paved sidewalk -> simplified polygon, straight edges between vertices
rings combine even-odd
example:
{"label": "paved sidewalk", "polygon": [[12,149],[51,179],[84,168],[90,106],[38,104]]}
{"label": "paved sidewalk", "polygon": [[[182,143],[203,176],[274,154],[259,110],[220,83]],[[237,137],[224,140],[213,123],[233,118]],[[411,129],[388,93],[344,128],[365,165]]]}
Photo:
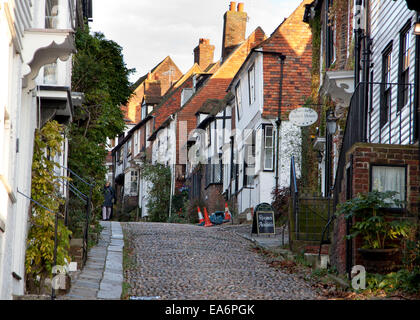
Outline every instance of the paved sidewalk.
{"label": "paved sidewalk", "polygon": [[104,228],[101,234],[97,245],[89,250],[86,264],[79,274],[72,282],[70,291],[67,295],[57,298],[67,300],[86,300],[109,299],[120,299],[122,291],[123,273],[122,261],[123,257],[122,251],[124,246],[122,230],[119,222],[109,222],[101,221],[100,224]]}
{"label": "paved sidewalk", "polygon": [[283,235],[283,228],[275,228],[275,235],[263,235],[251,234],[252,224],[248,224],[234,225],[227,223],[216,227],[224,228],[224,230],[233,232],[254,243],[262,247],[269,249],[281,249],[289,244],[288,234],[287,227]]}

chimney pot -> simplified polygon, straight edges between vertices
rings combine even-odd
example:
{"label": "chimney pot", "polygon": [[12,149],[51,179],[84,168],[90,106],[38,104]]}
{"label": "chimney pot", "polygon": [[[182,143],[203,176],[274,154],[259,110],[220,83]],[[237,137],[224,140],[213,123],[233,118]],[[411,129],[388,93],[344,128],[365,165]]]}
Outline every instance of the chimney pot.
{"label": "chimney pot", "polygon": [[210,40],[209,39],[201,38],[199,40],[199,44],[210,44]]}
{"label": "chimney pot", "polygon": [[243,11],[244,5],[242,2],[237,5],[238,11],[236,11],[236,2],[230,2],[230,10],[224,13],[224,19],[223,35],[222,46],[222,60],[230,54],[238,44],[242,43],[245,39],[247,19],[247,14]]}

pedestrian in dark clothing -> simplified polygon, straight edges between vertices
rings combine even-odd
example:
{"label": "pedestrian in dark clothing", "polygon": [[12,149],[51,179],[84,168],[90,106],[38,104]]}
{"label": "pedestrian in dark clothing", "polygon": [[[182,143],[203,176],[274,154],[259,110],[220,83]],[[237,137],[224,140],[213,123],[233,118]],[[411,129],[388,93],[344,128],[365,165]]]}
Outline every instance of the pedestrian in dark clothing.
{"label": "pedestrian in dark clothing", "polygon": [[110,218],[111,213],[113,204],[113,200],[115,200],[115,193],[113,189],[110,185],[110,182],[106,182],[103,193],[104,193],[104,201],[102,209],[102,212],[103,220],[109,220]]}

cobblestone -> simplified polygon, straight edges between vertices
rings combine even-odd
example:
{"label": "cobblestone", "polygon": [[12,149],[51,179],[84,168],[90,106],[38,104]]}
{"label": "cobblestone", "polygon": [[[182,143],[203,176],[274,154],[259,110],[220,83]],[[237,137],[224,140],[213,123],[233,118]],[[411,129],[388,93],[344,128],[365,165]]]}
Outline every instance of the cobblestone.
{"label": "cobblestone", "polygon": [[223,227],[213,227],[207,228],[190,225],[158,223],[121,223],[128,245],[126,249],[131,263],[124,269],[124,281],[129,284],[127,292],[127,296],[146,297],[160,297],[160,299],[213,299],[217,300],[232,299],[263,299],[267,300],[276,299],[318,299],[317,295],[306,282],[294,276],[272,268],[255,252],[251,250],[252,244],[235,232],[231,232]]}

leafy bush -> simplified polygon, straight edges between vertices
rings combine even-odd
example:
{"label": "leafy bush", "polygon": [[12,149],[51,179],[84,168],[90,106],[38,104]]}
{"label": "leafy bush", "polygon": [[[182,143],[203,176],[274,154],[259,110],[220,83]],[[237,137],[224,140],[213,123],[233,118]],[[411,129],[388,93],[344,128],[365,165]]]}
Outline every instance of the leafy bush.
{"label": "leafy bush", "polygon": [[364,240],[363,248],[384,248],[390,246],[389,241],[408,237],[410,226],[407,221],[391,220],[386,217],[386,209],[392,202],[401,207],[402,202],[395,198],[396,192],[386,192],[372,191],[365,194],[358,194],[358,196],[339,205],[336,215],[344,214],[346,219],[355,217],[357,219],[351,230],[353,232],[348,237],[349,239],[354,238],[360,235]]}
{"label": "leafy bush", "polygon": [[382,290],[388,293],[400,290],[411,293],[415,293],[420,292],[420,267],[417,266],[411,271],[404,269],[384,275],[380,274],[367,274],[366,281],[366,289],[369,289],[373,291]]}
{"label": "leafy bush", "polygon": [[187,210],[190,223],[198,223],[198,212],[197,208],[200,207],[200,209],[204,217],[204,209],[203,209],[206,204],[202,199],[195,199],[191,201],[188,204]]}
{"label": "leafy bush", "polygon": [[275,220],[277,224],[281,226],[287,223],[289,215],[290,188],[289,187],[285,187],[277,190],[274,188],[272,192],[273,199],[272,206],[274,210],[275,214]]}
{"label": "leafy bush", "polygon": [[155,222],[166,222],[169,216],[170,187],[171,172],[169,168],[161,164],[152,164],[145,162],[143,162],[140,169],[142,177],[147,181],[149,186],[148,193],[149,198],[147,205],[150,221]]}
{"label": "leafy bush", "polygon": [[[35,132],[33,161],[32,166],[32,176],[31,195],[33,199],[42,205],[35,204],[31,204],[31,208],[30,225],[27,238],[27,247],[25,260],[27,285],[29,292],[37,289],[39,294],[43,288],[43,285],[46,279],[52,277],[52,269],[54,262],[55,224],[57,214],[61,215],[60,210],[64,204],[64,200],[59,192],[60,184],[60,180],[67,178],[56,176],[54,170],[57,165],[52,159],[59,153],[62,152],[61,146],[64,139],[62,136],[63,128],[57,121],[48,121],[42,129]],[[58,218],[57,239],[57,265],[65,265],[65,262],[70,260],[68,255],[70,230],[64,224],[62,217]]]}

